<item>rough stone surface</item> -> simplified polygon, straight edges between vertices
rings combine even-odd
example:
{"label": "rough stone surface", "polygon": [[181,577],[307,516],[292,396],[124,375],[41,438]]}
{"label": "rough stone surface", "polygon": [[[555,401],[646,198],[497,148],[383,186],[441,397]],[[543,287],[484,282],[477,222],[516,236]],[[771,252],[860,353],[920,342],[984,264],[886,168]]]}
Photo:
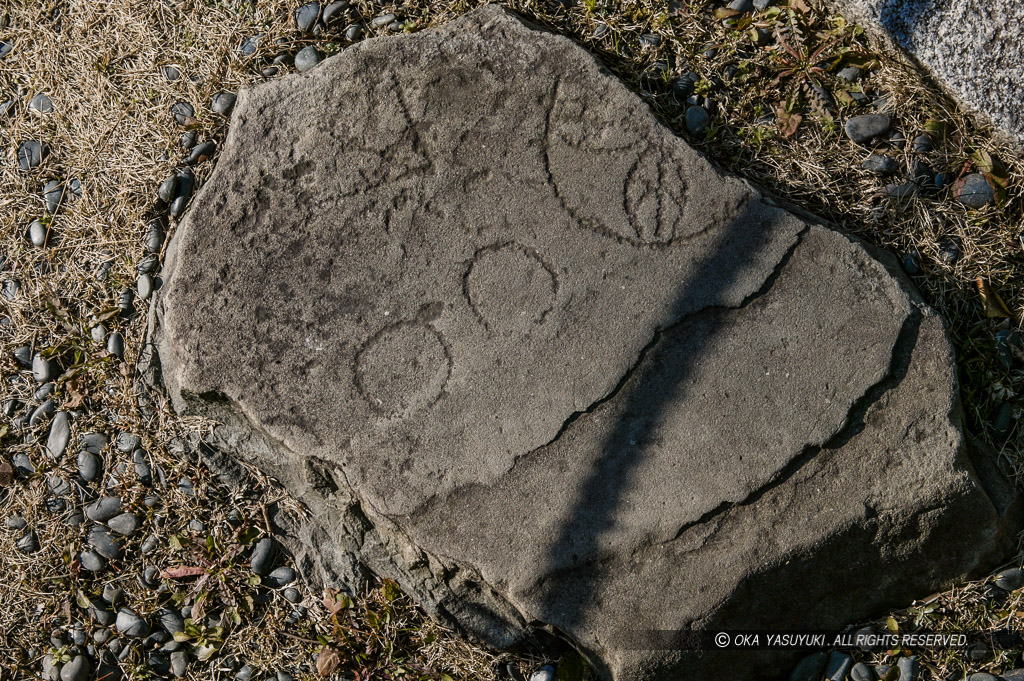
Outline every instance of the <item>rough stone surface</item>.
{"label": "rough stone surface", "polygon": [[640,100],[573,42],[530,27],[492,4],[438,30],[359,43],[311,71],[240,92],[218,165],[171,241],[150,321],[155,355],[142,368],[180,410],[222,420],[213,444],[277,477],[315,512],[318,523],[295,529],[298,564],[309,575],[358,583],[366,567],[397,580],[435,617],[505,647],[547,629],[574,638],[606,679],[747,679],[773,663],[796,663],[771,652],[683,653],[649,630],[839,627],[993,566],[1011,547],[1020,504],[991,459],[969,451],[960,428],[953,358],[940,319],[923,304],[893,260],[832,229],[779,207],[746,183],[722,174],[660,124]]}
{"label": "rough stone surface", "polygon": [[859,23],[891,50],[899,49],[913,57],[945,88],[969,108],[985,115],[1004,132],[1024,145],[1024,101],[1020,96],[1020,83],[1024,81],[1024,53],[1021,49],[1021,40],[1024,35],[1024,4],[1002,0],[831,0],[839,10]]}

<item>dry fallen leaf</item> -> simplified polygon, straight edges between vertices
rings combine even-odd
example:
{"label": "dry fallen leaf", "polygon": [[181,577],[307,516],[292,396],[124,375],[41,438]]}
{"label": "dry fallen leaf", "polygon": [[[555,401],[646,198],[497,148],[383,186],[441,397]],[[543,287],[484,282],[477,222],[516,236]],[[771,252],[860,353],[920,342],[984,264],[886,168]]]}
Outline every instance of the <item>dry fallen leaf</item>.
{"label": "dry fallen leaf", "polygon": [[996,318],[1001,319],[1008,318],[1012,316],[1008,308],[995,289],[990,286],[983,277],[977,277],[976,284],[985,306],[985,313],[988,318]]}
{"label": "dry fallen leaf", "polygon": [[13,477],[13,470],[10,464],[5,461],[0,461],[0,486],[7,486],[11,484]]}
{"label": "dry fallen leaf", "polygon": [[177,579],[185,577],[197,576],[205,574],[207,570],[203,567],[195,566],[181,566],[168,569],[162,570],[160,574],[162,578],[166,578]]}
{"label": "dry fallen leaf", "polygon": [[323,677],[327,677],[334,673],[340,663],[340,658],[337,652],[330,648],[323,648],[317,656],[316,665],[318,674]]}

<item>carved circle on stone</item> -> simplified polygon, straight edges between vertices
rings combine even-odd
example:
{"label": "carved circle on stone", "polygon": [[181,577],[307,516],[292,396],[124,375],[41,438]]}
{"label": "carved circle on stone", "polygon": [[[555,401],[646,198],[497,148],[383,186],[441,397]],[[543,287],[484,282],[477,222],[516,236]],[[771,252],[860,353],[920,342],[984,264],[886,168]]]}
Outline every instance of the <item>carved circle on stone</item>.
{"label": "carved circle on stone", "polygon": [[486,246],[476,252],[465,276],[465,294],[472,308],[487,329],[493,332],[526,334],[544,321],[555,305],[558,289],[558,278],[554,269],[543,260],[535,249],[513,242]]}
{"label": "carved circle on stone", "polygon": [[[685,215],[688,185],[684,164],[670,146],[659,140],[651,140],[624,132],[620,122],[603,118],[607,113],[587,100],[588,95],[557,88],[553,90],[545,156],[546,167],[559,199],[580,225],[599,234],[638,246],[660,248],[670,245],[676,238],[693,236],[711,225],[688,224]],[[599,128],[603,133],[585,135],[580,131]],[[594,172],[595,168],[603,169],[600,178]]]}
{"label": "carved circle on stone", "polygon": [[430,326],[416,322],[402,322],[384,328],[371,337],[355,355],[355,379],[358,390],[374,409],[389,415],[400,415],[431,407],[442,395],[450,376],[452,365],[451,355],[442,335]]}

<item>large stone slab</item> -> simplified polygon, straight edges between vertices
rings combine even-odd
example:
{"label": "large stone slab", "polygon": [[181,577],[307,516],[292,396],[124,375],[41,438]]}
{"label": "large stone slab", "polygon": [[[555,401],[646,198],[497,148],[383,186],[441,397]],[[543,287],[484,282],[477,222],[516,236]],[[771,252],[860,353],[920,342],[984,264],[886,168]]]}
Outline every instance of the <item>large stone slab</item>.
{"label": "large stone slab", "polygon": [[953,357],[941,324],[888,259],[877,260],[863,243],[780,207],[740,179],[723,175],[656,120],[642,102],[573,42],[535,29],[491,5],[432,32],[360,43],[315,69],[240,93],[219,164],[171,241],[151,331],[174,408],[223,420],[219,446],[276,476],[312,510],[317,523],[302,529],[304,566],[320,566],[326,579],[358,580],[364,566],[398,580],[434,616],[504,647],[546,630],[574,639],[606,678],[753,678],[772,655],[639,649],[648,630],[837,626],[921,595],[992,564],[1011,546],[1010,491],[993,467],[976,472],[960,431]]}
{"label": "large stone slab", "polygon": [[1024,78],[1024,4],[1002,0],[831,0],[843,13],[855,20],[891,50],[901,50],[912,57],[967,108],[988,118],[1002,134],[1024,146],[1024,101],[1019,94]]}

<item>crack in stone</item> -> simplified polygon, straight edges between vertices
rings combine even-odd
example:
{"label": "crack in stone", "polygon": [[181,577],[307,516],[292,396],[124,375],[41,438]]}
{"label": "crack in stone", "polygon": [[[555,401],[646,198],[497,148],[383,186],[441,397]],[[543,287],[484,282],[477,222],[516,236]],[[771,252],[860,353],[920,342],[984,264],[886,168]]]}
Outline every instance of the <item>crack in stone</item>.
{"label": "crack in stone", "polygon": [[509,470],[514,469],[519,460],[551,445],[561,438],[571,425],[582,416],[593,412],[603,404],[615,398],[643,364],[648,354],[661,340],[666,334],[670,333],[683,324],[699,316],[726,310],[741,310],[769,292],[810,229],[808,224],[797,234],[794,242],[782,256],[769,275],[757,290],[749,294],[736,306],[716,305],[707,305],[684,314],[664,327],[655,330],[652,338],[639,352],[634,362],[624,373],[618,382],[607,394],[596,400],[583,410],[576,411],[569,415],[554,436],[547,442],[526,453],[517,456]]}
{"label": "crack in stone", "polygon": [[888,371],[882,378],[870,387],[849,408],[843,427],[821,445],[809,445],[804,447],[800,454],[792,459],[768,481],[739,501],[735,502],[726,501],[703,514],[697,519],[682,525],[671,539],[650,546],[667,544],[679,539],[691,528],[705,524],[733,509],[754,504],[767,493],[791,479],[795,474],[822,451],[840,449],[865,428],[864,418],[868,410],[881,399],[883,395],[900,384],[908,371],[913,351],[917,344],[920,328],[924,316],[916,306],[905,319],[894,343]]}
{"label": "crack in stone", "polygon": [[[584,409],[575,411],[567,417],[554,435],[546,442],[526,452],[516,455],[506,471],[496,479],[507,478],[524,461],[549,447],[559,440],[579,418],[592,413],[602,405],[614,399],[641,367],[650,351],[657,345],[664,335],[671,332],[681,325],[699,316],[725,310],[741,310],[769,292],[810,230],[812,225],[808,224],[797,233],[793,243],[789,246],[772,271],[757,290],[747,295],[741,302],[734,306],[722,305],[707,305],[686,313],[663,327],[655,330],[651,339],[638,353],[636,358],[612,389],[607,393],[593,402]],[[460,485],[446,491],[433,494],[405,515],[411,517],[424,513],[441,497],[448,497],[471,488],[484,486],[492,483],[471,482]]]}

